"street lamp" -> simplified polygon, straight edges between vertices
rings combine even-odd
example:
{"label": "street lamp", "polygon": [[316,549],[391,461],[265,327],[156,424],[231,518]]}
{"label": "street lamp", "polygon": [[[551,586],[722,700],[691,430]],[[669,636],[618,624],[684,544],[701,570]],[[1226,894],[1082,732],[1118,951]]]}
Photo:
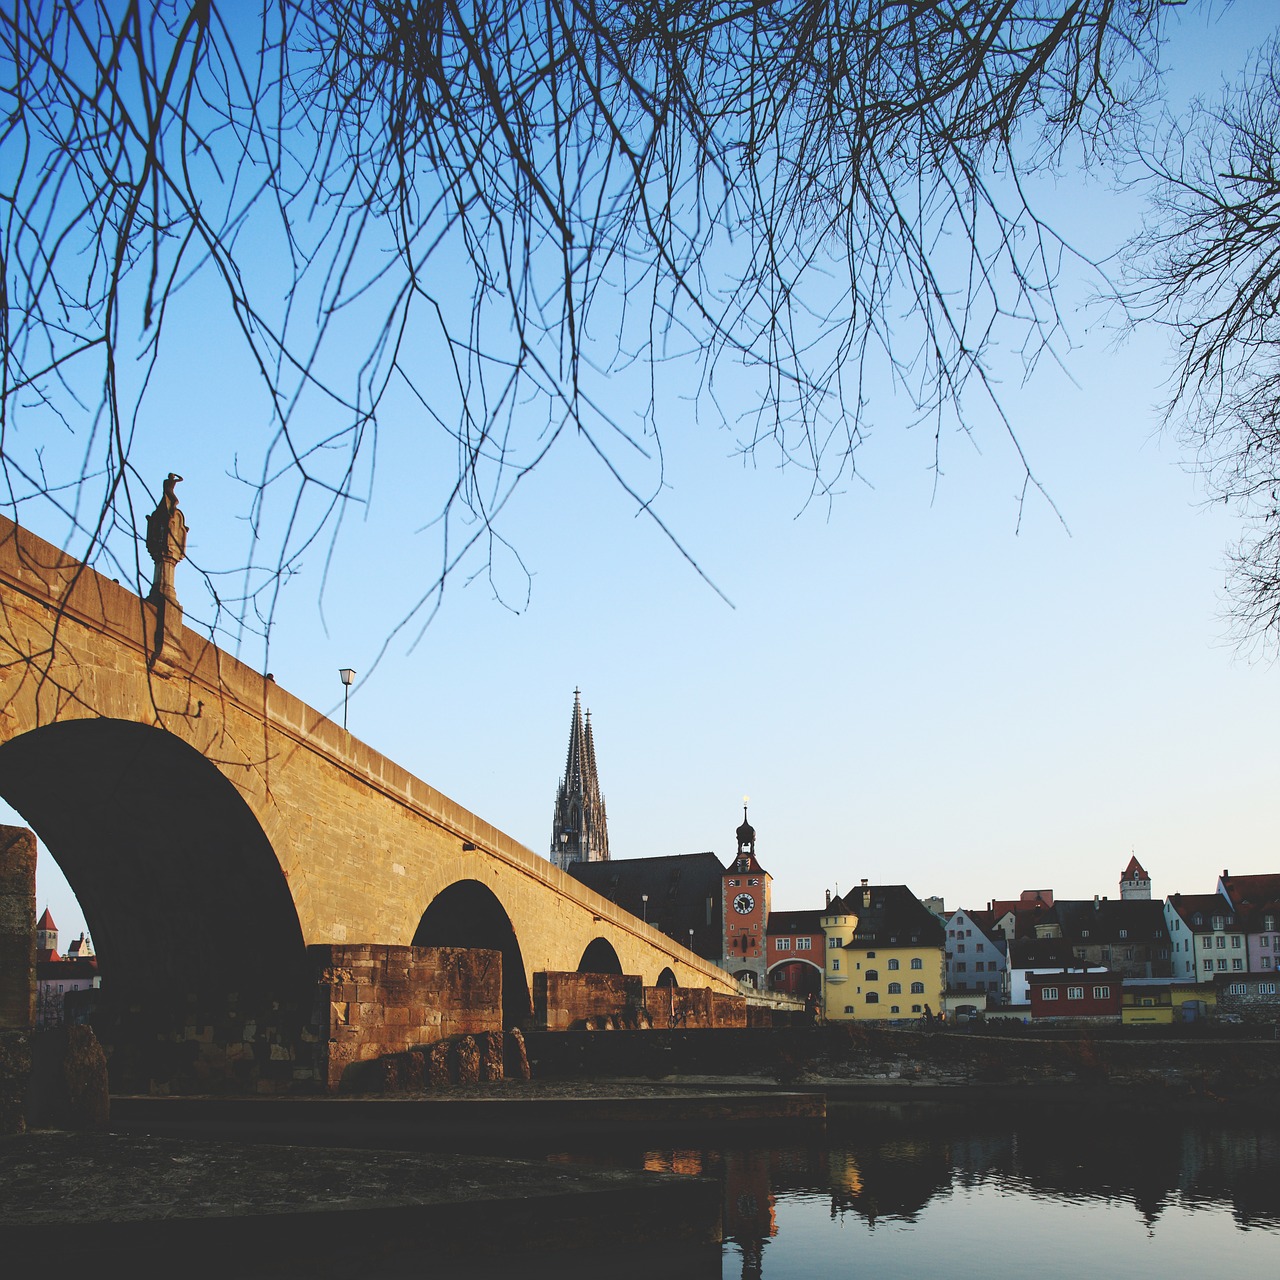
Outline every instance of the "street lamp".
{"label": "street lamp", "polygon": [[342,668],[339,672],[340,677],[344,687],[344,700],[343,709],[344,715],[343,722],[344,732],[347,728],[347,714],[349,690],[354,680],[356,673],[354,669],[346,668]]}
{"label": "street lamp", "polygon": [[649,895],[646,893],[642,893],[642,918],[645,923],[647,923],[647,903],[649,899]]}
{"label": "street lamp", "polygon": [[694,928],[690,927],[688,931],[689,937],[689,948],[692,952],[693,946]]}

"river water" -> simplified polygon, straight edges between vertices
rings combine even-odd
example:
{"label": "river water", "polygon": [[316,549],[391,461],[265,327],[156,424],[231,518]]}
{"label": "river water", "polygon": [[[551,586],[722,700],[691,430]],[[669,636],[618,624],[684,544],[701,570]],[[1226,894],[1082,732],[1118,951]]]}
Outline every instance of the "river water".
{"label": "river water", "polygon": [[[950,1280],[1034,1272],[1038,1280],[1086,1276],[1159,1277],[1273,1274],[1280,1261],[1280,1130],[1236,1122],[1154,1116],[1094,1115],[1078,1108],[1010,1115],[866,1107],[835,1112],[827,1136],[818,1142],[558,1152],[550,1159],[617,1164],[718,1178],[722,1186],[725,1241],[718,1251],[672,1249],[660,1257],[561,1257],[522,1275],[709,1277],[779,1280],[945,1277]],[[654,1247],[660,1248],[661,1224],[655,1224]]]}

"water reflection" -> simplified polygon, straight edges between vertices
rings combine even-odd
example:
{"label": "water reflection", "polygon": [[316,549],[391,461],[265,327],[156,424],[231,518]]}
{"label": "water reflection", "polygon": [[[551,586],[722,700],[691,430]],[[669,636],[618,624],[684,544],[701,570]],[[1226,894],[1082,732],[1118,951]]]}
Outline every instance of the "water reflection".
{"label": "water reflection", "polygon": [[[885,1106],[849,1114],[820,1144],[749,1149],[655,1149],[635,1153],[630,1161],[652,1170],[719,1177],[722,1181],[726,1276],[776,1280],[832,1268],[853,1244],[844,1228],[856,1223],[861,1266],[868,1262],[876,1234],[910,1232],[913,1262],[903,1276],[939,1267],[955,1277],[982,1274],[1033,1218],[1068,1251],[1094,1248],[1102,1269],[1125,1240],[1153,1239],[1163,1218],[1168,1255],[1160,1262],[1168,1274],[1184,1273],[1189,1241],[1207,1243],[1209,1229],[1256,1232],[1258,1245],[1274,1251],[1280,1231],[1280,1132],[1237,1124],[1111,1115],[1092,1117],[1074,1109],[1009,1118]],[[898,1275],[893,1260],[875,1263],[869,1274]],[[830,1225],[817,1226],[816,1212]]]}

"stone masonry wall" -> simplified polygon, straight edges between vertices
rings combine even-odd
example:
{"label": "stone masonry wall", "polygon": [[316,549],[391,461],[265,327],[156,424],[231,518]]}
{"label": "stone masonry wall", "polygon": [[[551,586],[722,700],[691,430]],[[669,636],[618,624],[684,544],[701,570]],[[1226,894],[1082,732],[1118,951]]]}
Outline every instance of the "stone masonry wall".
{"label": "stone masonry wall", "polygon": [[35,976],[35,887],[36,841],[30,830],[0,825],[0,1133],[15,1133],[24,1130],[27,1085],[30,1072],[30,1040],[35,1014],[36,981]]}
{"label": "stone masonry wall", "polygon": [[538,1029],[562,1031],[581,1026],[588,1020],[612,1019],[623,1025],[635,1026],[641,1015],[645,992],[640,976],[569,972],[540,972],[533,975],[533,1026]]}
{"label": "stone masonry wall", "polygon": [[328,1091],[337,1090],[345,1073],[355,1065],[460,1035],[502,1031],[501,955],[497,950],[434,948],[388,945],[324,945],[307,948],[317,969],[318,1073]]}

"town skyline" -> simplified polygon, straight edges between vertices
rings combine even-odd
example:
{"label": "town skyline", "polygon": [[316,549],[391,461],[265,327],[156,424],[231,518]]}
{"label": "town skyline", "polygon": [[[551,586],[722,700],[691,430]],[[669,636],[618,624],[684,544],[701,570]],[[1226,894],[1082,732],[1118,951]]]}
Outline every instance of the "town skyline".
{"label": "town skyline", "polygon": [[[1044,359],[1029,381],[1010,352],[1002,400],[1042,493],[1024,490],[1021,464],[995,411],[978,411],[972,435],[907,424],[889,398],[857,456],[859,471],[830,504],[809,492],[805,472],[739,453],[737,433],[701,422],[687,386],[664,386],[663,482],[653,508],[714,589],[647,515],[613,486],[587,441],[553,452],[507,503],[494,570],[452,580],[434,617],[397,630],[436,544],[403,522],[418,507],[402,442],[386,442],[362,521],[349,521],[332,549],[317,545],[281,586],[269,642],[219,631],[218,641],[341,724],[341,666],[358,671],[349,706],[351,732],[545,858],[574,687],[592,710],[615,859],[708,850],[727,860],[745,792],[781,909],[819,904],[823,890],[861,875],[966,907],[1038,886],[1072,898],[1106,892],[1134,852],[1153,875],[1155,893],[1208,891],[1218,873],[1274,867],[1280,818],[1280,683],[1274,663],[1233,647],[1223,612],[1223,553],[1240,531],[1232,515],[1206,503],[1187,456],[1160,426],[1171,352],[1161,333],[1123,334],[1091,300],[1098,277],[1067,264],[1062,287],[1065,370]],[[175,425],[140,441],[134,462],[153,491],[174,470],[191,540],[176,582],[191,627],[226,626],[209,605],[199,571],[244,563],[243,485],[227,455],[244,412],[243,369],[196,325],[182,376],[158,380],[148,412]],[[1170,44],[1173,75],[1182,92],[1211,92],[1270,24],[1235,5],[1210,28],[1189,23]],[[1139,216],[1137,201],[1097,178],[1044,184],[1042,194],[1084,253],[1104,260]],[[61,929],[76,931],[69,909],[41,890]],[[720,387],[732,424],[740,419],[732,387]],[[617,381],[623,411],[635,385]]]}

